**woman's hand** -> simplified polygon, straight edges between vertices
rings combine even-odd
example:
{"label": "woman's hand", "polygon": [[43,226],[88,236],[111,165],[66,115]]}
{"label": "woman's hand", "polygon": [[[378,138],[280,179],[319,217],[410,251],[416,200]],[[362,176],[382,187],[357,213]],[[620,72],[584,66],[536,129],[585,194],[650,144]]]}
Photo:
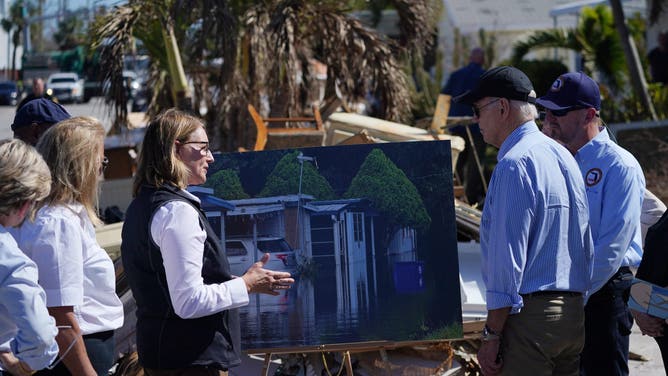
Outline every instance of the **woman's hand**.
{"label": "woman's hand", "polygon": [[288,289],[294,282],[294,280],[288,272],[280,272],[264,269],[265,265],[269,259],[270,255],[266,252],[260,261],[257,262],[252,265],[241,278],[243,278],[246,284],[249,293],[262,293],[272,295],[278,295],[280,290]]}
{"label": "woman's hand", "polygon": [[2,363],[3,369],[12,375],[17,376],[29,376],[35,373],[27,364],[21,361],[17,358],[10,352],[0,352],[0,363]]}
{"label": "woman's hand", "polygon": [[664,322],[663,319],[655,317],[643,312],[636,311],[631,308],[631,312],[634,318],[636,323],[641,330],[643,335],[647,335],[653,337],[659,337],[663,336],[663,326]]}

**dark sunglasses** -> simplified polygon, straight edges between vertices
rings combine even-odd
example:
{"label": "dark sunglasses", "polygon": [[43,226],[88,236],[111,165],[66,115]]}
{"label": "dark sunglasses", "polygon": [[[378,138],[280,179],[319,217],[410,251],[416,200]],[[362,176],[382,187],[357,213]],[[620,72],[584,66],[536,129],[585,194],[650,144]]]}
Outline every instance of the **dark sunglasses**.
{"label": "dark sunglasses", "polygon": [[558,110],[552,110],[546,109],[546,111],[550,111],[550,113],[556,117],[563,117],[567,115],[570,112],[577,110],[583,109],[587,107],[584,107],[576,106],[576,107]]}
{"label": "dark sunglasses", "polygon": [[499,101],[502,98],[498,98],[496,99],[491,101],[479,107],[475,106],[477,105],[472,105],[472,109],[475,116],[476,117],[480,117],[481,110],[486,107],[494,103]]}

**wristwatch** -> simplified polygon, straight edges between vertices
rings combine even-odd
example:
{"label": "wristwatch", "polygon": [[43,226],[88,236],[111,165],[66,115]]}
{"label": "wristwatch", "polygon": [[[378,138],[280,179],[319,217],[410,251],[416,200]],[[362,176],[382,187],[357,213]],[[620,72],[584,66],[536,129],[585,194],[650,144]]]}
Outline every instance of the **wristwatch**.
{"label": "wristwatch", "polygon": [[501,334],[494,331],[490,329],[488,325],[486,324],[483,329],[481,337],[482,341],[491,341],[500,340],[501,338]]}

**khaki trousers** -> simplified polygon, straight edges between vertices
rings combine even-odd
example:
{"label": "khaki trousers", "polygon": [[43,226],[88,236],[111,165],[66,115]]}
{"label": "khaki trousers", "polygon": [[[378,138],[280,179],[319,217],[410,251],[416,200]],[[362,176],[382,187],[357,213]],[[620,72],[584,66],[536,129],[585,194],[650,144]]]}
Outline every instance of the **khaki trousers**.
{"label": "khaki trousers", "polygon": [[580,354],[584,345],[584,306],[582,296],[559,295],[523,296],[524,305],[520,313],[509,316],[504,327],[501,348],[503,363],[502,375],[548,376],[557,375],[579,375]]}

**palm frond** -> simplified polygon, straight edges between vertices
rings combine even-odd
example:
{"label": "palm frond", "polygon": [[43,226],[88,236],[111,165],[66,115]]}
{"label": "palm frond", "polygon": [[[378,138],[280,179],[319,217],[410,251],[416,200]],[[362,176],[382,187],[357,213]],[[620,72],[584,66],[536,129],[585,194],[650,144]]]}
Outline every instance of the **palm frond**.
{"label": "palm frond", "polygon": [[392,2],[397,11],[399,18],[399,27],[401,31],[401,35],[400,46],[408,49],[416,53],[420,54],[433,42],[433,36],[436,31],[435,27],[437,20],[434,16],[434,7],[429,0],[393,0]]}
{"label": "palm frond", "polygon": [[106,73],[102,82],[108,82],[108,92],[105,96],[105,103],[110,105],[110,110],[113,114],[114,121],[110,133],[119,133],[122,126],[127,123],[127,94],[123,84],[123,57],[132,50],[134,40],[132,34],[134,25],[138,22],[140,12],[130,4],[116,7],[106,16],[101,20],[100,27],[96,28],[96,32],[94,36],[93,48],[100,48],[100,70]]}
{"label": "palm frond", "polygon": [[516,43],[513,47],[512,62],[516,65],[530,51],[534,49],[547,48],[556,48],[554,47],[566,48],[576,50],[580,50],[582,46],[579,40],[574,36],[572,31],[563,29],[550,29],[552,30],[539,31],[533,34],[525,41]]}

